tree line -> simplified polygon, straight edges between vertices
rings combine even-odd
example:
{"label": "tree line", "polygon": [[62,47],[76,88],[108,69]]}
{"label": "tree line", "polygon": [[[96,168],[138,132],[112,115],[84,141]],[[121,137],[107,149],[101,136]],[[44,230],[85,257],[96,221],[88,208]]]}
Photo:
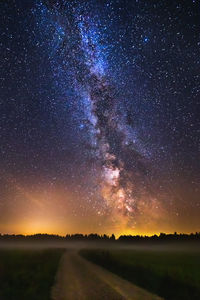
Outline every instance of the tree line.
{"label": "tree line", "polygon": [[111,236],[105,234],[101,235],[97,234],[67,234],[66,236],[62,236],[51,234],[38,234],[30,235],[0,234],[0,241],[66,241],[102,241],[120,243],[133,243],[154,242],[152,243],[159,242],[174,242],[181,241],[183,242],[196,241],[200,242],[200,232],[193,233],[189,234],[185,234],[181,233],[179,234],[175,233],[171,234],[160,233],[159,235],[146,236],[138,235],[121,235],[117,239],[113,233]]}

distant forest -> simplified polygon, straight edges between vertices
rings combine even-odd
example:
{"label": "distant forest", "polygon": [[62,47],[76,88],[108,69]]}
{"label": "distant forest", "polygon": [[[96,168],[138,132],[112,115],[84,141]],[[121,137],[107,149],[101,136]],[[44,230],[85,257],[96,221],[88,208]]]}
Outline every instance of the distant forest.
{"label": "distant forest", "polygon": [[189,234],[177,234],[176,232],[173,234],[169,234],[161,233],[158,235],[148,236],[134,235],[122,235],[117,239],[113,233],[111,236],[106,235],[90,234],[86,235],[82,234],[71,234],[73,235],[68,234],[65,236],[54,235],[48,234],[22,235],[18,235],[0,234],[0,242],[10,241],[14,242],[15,241],[45,241],[43,242],[52,241],[60,241],[64,242],[69,241],[91,241],[100,242],[102,241],[120,243],[133,243],[154,242],[152,243],[159,242],[157,243],[164,242],[191,242],[195,241],[196,242],[200,242],[200,232],[193,233]]}

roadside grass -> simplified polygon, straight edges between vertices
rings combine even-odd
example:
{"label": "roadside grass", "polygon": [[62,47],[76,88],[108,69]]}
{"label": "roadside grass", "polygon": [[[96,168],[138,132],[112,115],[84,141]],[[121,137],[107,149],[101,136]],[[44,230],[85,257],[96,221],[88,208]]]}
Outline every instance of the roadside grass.
{"label": "roadside grass", "polygon": [[181,252],[176,251],[132,250],[80,250],[80,254],[87,259],[106,268],[112,272],[151,292],[163,297],[168,300],[195,300],[200,299],[200,252],[187,251]]}
{"label": "roadside grass", "polygon": [[3,300],[37,300],[49,300],[50,298],[51,288],[54,282],[55,276],[58,266],[61,255],[64,250],[58,249],[34,250],[19,250],[10,249],[6,250],[0,250],[0,299]]}

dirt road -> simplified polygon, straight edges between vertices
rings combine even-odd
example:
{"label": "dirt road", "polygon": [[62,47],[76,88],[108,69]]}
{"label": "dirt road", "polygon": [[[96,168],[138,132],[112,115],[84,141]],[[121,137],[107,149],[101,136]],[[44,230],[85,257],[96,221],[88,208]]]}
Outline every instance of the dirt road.
{"label": "dirt road", "polygon": [[66,251],[62,257],[56,278],[56,282],[52,290],[52,300],[114,300],[128,299],[135,300],[161,300],[161,298],[157,296],[153,295],[146,291],[134,285],[112,273],[88,261],[81,257],[75,252],[70,251]]}

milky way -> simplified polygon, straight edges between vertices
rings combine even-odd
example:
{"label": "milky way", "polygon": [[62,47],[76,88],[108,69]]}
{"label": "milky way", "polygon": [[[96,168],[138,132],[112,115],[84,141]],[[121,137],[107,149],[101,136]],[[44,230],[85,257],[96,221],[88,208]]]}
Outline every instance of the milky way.
{"label": "milky way", "polygon": [[[117,106],[122,100],[116,93],[115,86],[111,84],[108,71],[109,67],[109,62],[107,52],[107,48],[111,48],[110,45],[104,46],[102,34],[99,28],[101,23],[96,21],[94,16],[88,12],[86,8],[82,9],[78,5],[72,9],[73,15],[70,26],[74,27],[72,33],[76,32],[78,43],[76,47],[71,49],[72,54],[71,59],[73,62],[73,72],[72,76],[74,92],[80,96],[79,101],[83,102],[85,117],[84,121],[80,128],[87,127],[87,132],[90,136],[89,149],[90,154],[99,165],[98,175],[99,189],[96,193],[100,193],[102,200],[102,208],[98,214],[108,214],[113,222],[118,223],[122,226],[134,227],[137,222],[137,217],[144,213],[146,206],[148,206],[148,215],[146,215],[146,219],[152,218],[152,207],[158,209],[160,205],[155,197],[152,198],[148,185],[148,179],[149,171],[145,164],[145,149],[140,149],[134,139],[134,127],[129,129],[127,117],[123,108]],[[56,27],[61,41],[54,52],[54,56],[59,55],[59,51],[62,51],[62,58],[65,63],[68,43],[65,38],[68,33],[67,27],[69,23],[67,15],[65,20],[66,6],[54,4],[51,8],[56,19]],[[68,70],[62,71],[62,77]]]}
{"label": "milky way", "polygon": [[[28,213],[30,220],[41,219],[46,210],[50,212],[48,218],[55,218],[58,231],[67,218],[78,224],[80,219],[83,224],[91,217],[95,219],[90,225],[81,225],[84,232],[92,231],[105,232],[153,232],[161,230],[193,230],[197,225],[196,217],[199,206],[199,172],[197,160],[199,148],[199,122],[198,117],[200,84],[198,70],[200,37],[198,31],[199,26],[198,21],[197,1],[176,1],[169,6],[163,0],[158,3],[142,1],[37,1],[28,3],[14,1],[9,5],[3,2],[4,15],[2,36],[3,40],[3,67],[5,71],[2,76],[3,89],[2,108],[2,143],[1,148],[2,158],[1,169],[5,195],[1,198],[3,211],[12,216],[14,210],[19,215]],[[188,229],[183,225],[189,211],[194,217],[194,224]],[[27,203],[19,199],[19,191],[28,191],[31,196]],[[40,195],[45,189],[47,194],[36,201],[32,195],[36,189]],[[10,197],[9,190],[14,181],[15,190]],[[79,230],[74,224],[70,229],[71,232]],[[24,200],[27,192],[22,192]],[[65,191],[70,195],[65,198]],[[13,205],[12,197],[16,198]]]}

